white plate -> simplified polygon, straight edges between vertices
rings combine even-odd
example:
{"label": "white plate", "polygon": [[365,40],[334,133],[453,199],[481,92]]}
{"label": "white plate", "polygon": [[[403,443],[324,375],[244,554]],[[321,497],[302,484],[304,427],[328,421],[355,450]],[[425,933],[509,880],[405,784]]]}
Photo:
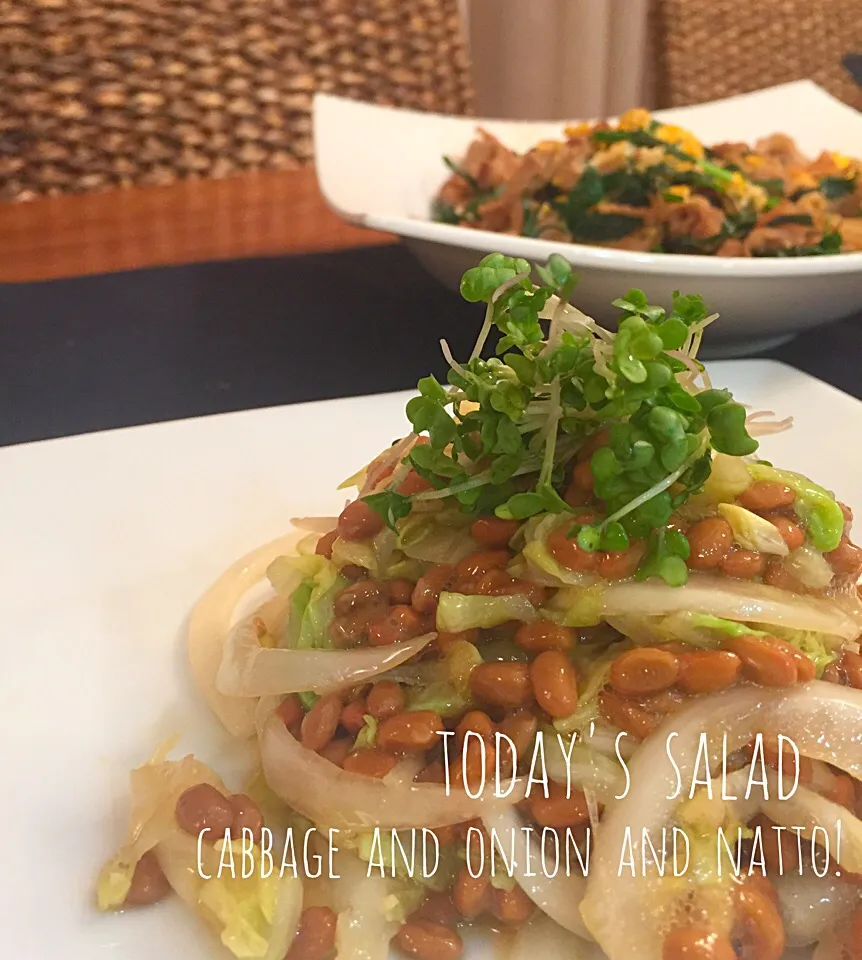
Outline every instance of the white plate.
{"label": "white plate", "polygon": [[[335,485],[404,431],[406,393],[299,405],[142,427],[0,449],[0,608],[2,612],[0,699],[3,713],[2,808],[5,827],[0,865],[2,956],[32,960],[212,960],[228,956],[196,923],[171,904],[108,918],[92,908],[93,881],[101,862],[121,838],[125,823],[128,773],[166,734],[182,733],[182,747],[221,767],[224,742],[189,686],[181,634],[191,606],[220,571],[243,553],[287,530],[290,516],[327,514],[339,510],[345,500]],[[862,466],[856,438],[862,431],[862,403],[785,366],[764,360],[714,365],[715,382],[732,387],[740,400],[797,418],[794,431],[764,440],[764,455],[812,475],[852,505],[862,508]]]}
{"label": "white plate", "polygon": [[[543,139],[560,137],[563,123],[506,121],[447,116],[376,106],[318,93],[314,102],[314,130],[317,172],[325,199],[339,214],[357,224],[399,234],[431,273],[455,289],[463,272],[488,252],[498,251],[542,263],[553,251],[562,254],[576,267],[581,279],[575,296],[579,307],[602,320],[613,314],[609,302],[634,286],[644,289],[652,301],[668,305],[673,289],[702,294],[725,318],[710,340],[726,353],[747,346],[774,344],[801,330],[846,316],[862,308],[862,252],[826,257],[783,259],[720,258],[634,252],[506,235],[433,222],[430,218],[431,201],[448,173],[441,156],[462,156],[480,124],[513,148],[522,151]],[[862,157],[862,116],[807,80],[707,104],[656,112],[658,118],[689,128],[706,143],[740,140],[751,142],[773,132],[788,132],[811,157],[826,149]]]}

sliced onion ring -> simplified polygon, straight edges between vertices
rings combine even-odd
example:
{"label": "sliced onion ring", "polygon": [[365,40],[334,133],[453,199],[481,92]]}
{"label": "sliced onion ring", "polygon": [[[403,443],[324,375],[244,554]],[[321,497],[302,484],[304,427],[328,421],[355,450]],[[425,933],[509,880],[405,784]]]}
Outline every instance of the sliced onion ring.
{"label": "sliced onion ring", "polygon": [[410,756],[398,762],[392,770],[382,778],[385,783],[402,785],[412,783],[415,778],[421,771],[424,765],[424,758],[420,755]]}
{"label": "sliced onion ring", "polygon": [[521,819],[514,810],[509,809],[483,816],[483,823],[487,829],[496,831],[504,850],[509,850],[508,835],[513,837],[514,857],[512,872],[520,888],[540,910],[562,927],[586,940],[592,941],[593,938],[580,915],[579,907],[586,888],[586,878],[575,874],[566,874],[564,860],[560,865],[560,870],[554,878],[535,868],[527,874],[527,843]]}
{"label": "sliced onion ring", "polygon": [[859,893],[854,885],[826,878],[820,878],[810,874],[800,876],[794,870],[775,877],[774,882],[779,898],[788,946],[792,947],[812,944],[839,928],[859,902]]}
{"label": "sliced onion ring", "polygon": [[666,754],[668,737],[676,733],[671,746],[684,788],[691,784],[701,734],[706,733],[717,754],[722,735],[726,735],[728,753],[748,742],[757,731],[771,736],[780,733],[793,740],[802,755],[829,762],[858,778],[862,775],[862,691],[814,680],[789,692],[746,686],[700,699],[667,721],[640,747],[630,765],[632,787],[628,795],[609,810],[598,837],[581,912],[586,924],[611,960],[660,960],[667,917],[661,906],[672,907],[659,893],[655,875],[631,877],[629,870],[618,871],[627,828],[631,833],[635,863],[640,861],[642,832],[645,828],[654,839],[670,821],[679,799],[669,799],[677,788],[677,776]]}
{"label": "sliced onion ring", "polygon": [[234,697],[256,697],[307,691],[329,692],[362,683],[410,659],[436,637],[436,633],[429,633],[405,642],[385,646],[341,651],[319,650],[294,650],[261,646],[251,618],[246,618],[231,631],[216,679],[216,688],[222,694]]}
{"label": "sliced onion ring", "polygon": [[188,629],[188,655],[193,678],[204,699],[222,723],[233,736],[244,739],[252,736],[255,730],[255,699],[228,697],[217,689],[216,678],[222,662],[224,646],[234,619],[238,605],[245,595],[264,578],[267,567],[276,557],[294,552],[299,535],[293,532],[255,549],[235,562],[220,576],[199,601],[192,612]]}
{"label": "sliced onion ring", "polygon": [[338,518],[334,516],[330,517],[305,517],[291,518],[291,523],[296,529],[323,535],[332,532],[337,526]]}
{"label": "sliced onion ring", "polygon": [[763,584],[738,581],[706,574],[691,575],[685,586],[673,587],[663,583],[646,582],[642,583],[624,582],[607,586],[601,593],[600,612],[603,619],[636,611],[639,616],[652,616],[684,611],[695,611],[737,621],[777,625],[800,630],[809,630],[838,636],[845,640],[855,640],[862,630],[859,610],[851,610],[834,600],[799,595]]}
{"label": "sliced onion ring", "polygon": [[822,681],[813,681],[782,692],[759,722],[758,729],[769,735],[782,734],[794,742],[804,756],[834,765],[857,780],[862,780],[862,690]]}
{"label": "sliced onion ring", "polygon": [[[767,771],[771,795],[769,800],[763,800],[760,805],[764,813],[775,823],[791,828],[802,828],[802,835],[811,840],[814,828],[819,827],[825,831],[829,839],[830,858],[837,858],[839,863],[844,869],[856,874],[862,873],[862,822],[850,811],[800,784],[793,794],[785,800],[778,799],[777,789],[780,783],[776,771]],[[841,821],[841,842],[839,855],[837,824]]]}
{"label": "sliced onion ring", "polygon": [[548,917],[539,914],[517,930],[511,949],[505,960],[581,960],[604,960],[601,952],[595,945],[587,943],[561,927]]}
{"label": "sliced onion ring", "polygon": [[452,787],[447,797],[444,785],[384,781],[345,771],[300,744],[277,717],[272,717],[264,724],[261,736],[261,753],[264,775],[271,789],[296,811],[320,825],[345,830],[393,829],[443,826],[477,818],[506,809],[525,797],[525,782],[516,779],[512,793],[506,798],[495,797],[492,784],[475,800],[457,786]]}
{"label": "sliced onion ring", "polygon": [[368,864],[343,849],[335,855],[334,866],[338,878],[331,883],[332,903],[338,914],[336,930],[336,955],[339,960],[387,960],[390,956],[390,941],[400,927],[398,921],[387,916],[387,908],[395,898],[394,881],[375,870],[369,871]]}
{"label": "sliced onion ring", "polygon": [[383,477],[404,457],[417,438],[416,434],[412,432],[405,437],[395,443],[387,450],[382,453],[368,466],[366,474],[358,495],[360,497],[364,496],[372,491]]}

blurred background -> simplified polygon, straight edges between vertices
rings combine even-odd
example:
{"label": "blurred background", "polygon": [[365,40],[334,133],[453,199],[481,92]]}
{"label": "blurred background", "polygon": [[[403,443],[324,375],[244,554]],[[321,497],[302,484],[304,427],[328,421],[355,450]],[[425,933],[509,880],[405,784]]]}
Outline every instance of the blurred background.
{"label": "blurred background", "polygon": [[467,0],[464,9],[473,61],[479,114],[532,118],[613,116],[635,105],[651,108],[690,105],[800,79],[811,79],[852,106],[862,107],[862,93],[841,63],[846,52],[862,48],[862,6],[830,0],[546,0]]}
{"label": "blurred background", "polygon": [[[472,336],[472,311],[425,275],[393,238],[344,223],[324,204],[314,175],[311,106],[315,91],[421,110],[526,119],[607,117],[634,106],[657,107],[697,103],[807,77],[858,110],[862,94],[847,68],[847,56],[862,51],[862,0],[368,0],[0,0],[0,406],[9,413],[0,430],[3,443],[230,409],[407,387],[425,372],[442,334],[456,347]],[[788,349],[819,362],[804,338]],[[305,351],[294,349],[301,328]]]}
{"label": "blurred background", "polygon": [[526,119],[582,118],[613,115],[633,106],[676,106],[709,100],[808,77],[848,104],[862,106],[862,92],[841,63],[845,54],[862,49],[862,0],[508,0],[130,0],[4,0],[0,5],[0,200],[14,201],[121,186],[152,186],[187,178],[223,178],[260,169],[289,169],[313,160],[310,111],[313,92],[321,90],[379,103],[443,112]]}

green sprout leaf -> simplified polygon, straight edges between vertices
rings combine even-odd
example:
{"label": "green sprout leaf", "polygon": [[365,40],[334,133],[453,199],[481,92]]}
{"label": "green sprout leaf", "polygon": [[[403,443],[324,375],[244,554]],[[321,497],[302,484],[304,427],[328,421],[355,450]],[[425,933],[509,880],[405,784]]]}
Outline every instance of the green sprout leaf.
{"label": "green sprout leaf", "polygon": [[[597,336],[588,324],[572,324],[563,311],[545,311],[551,296],[567,299],[576,279],[569,264],[557,254],[534,270],[542,285],[533,282],[529,262],[494,252],[464,274],[461,289],[466,299],[488,303],[478,343],[470,359],[450,360],[449,387],[431,376],[422,379],[406,410],[414,430],[429,442],[414,445],[405,461],[434,488],[407,497],[390,488],[365,498],[393,530],[416,502],[440,497],[468,515],[487,514],[518,520],[573,512],[561,495],[583,444],[602,430],[606,434],[588,458],[596,497],[607,520],[584,524],[574,515],[570,533],[585,550],[627,550],[633,538],[645,538],[649,546],[640,573],[677,583],[685,580],[685,541],[666,527],[672,512],[703,487],[710,474],[712,450],[744,456],[758,447],[745,428],[745,412],[727,390],[708,390],[693,394],[675,375],[689,372],[701,326],[710,314],[702,297],[674,291],[671,310],[650,303],[644,291],[633,288],[612,303],[621,312],[616,336]],[[641,183],[638,177],[605,177],[592,170],[567,198],[548,198],[582,217],[599,199],[625,194],[634,202]],[[482,357],[482,349],[493,327],[501,334],[494,356]],[[686,177],[709,178],[708,172],[684,171]],[[670,169],[649,174],[669,178]],[[686,351],[686,362],[670,352]]]}
{"label": "green sprout leaf", "polygon": [[499,518],[514,520],[523,520],[541,513],[545,511],[545,498],[539,493],[533,492],[517,493],[509,498],[506,503],[498,506],[495,512]]}
{"label": "green sprout leaf", "polygon": [[547,265],[543,266],[537,266],[536,271],[546,285],[556,289],[561,288],[571,281],[573,275],[571,265],[560,254],[552,254],[548,260]]}
{"label": "green sprout leaf", "polygon": [[444,404],[448,402],[448,397],[446,391],[432,374],[419,380],[417,386],[419,393],[424,397],[439,404]]}
{"label": "green sprout leaf", "polygon": [[579,548],[587,552],[594,552],[600,548],[602,540],[602,530],[597,526],[586,525],[579,528],[576,538]]}
{"label": "green sprout leaf", "polygon": [[682,295],[677,291],[673,291],[673,314],[689,326],[706,319],[708,315],[708,309],[702,296],[696,294]]}
{"label": "green sprout leaf", "polygon": [[[461,296],[469,302],[490,301],[492,297],[499,287],[511,280],[517,275],[523,273],[529,274],[531,267],[525,259],[509,257],[496,253],[485,256],[476,267],[469,270],[463,275],[460,286]],[[519,282],[524,289],[528,289],[531,285],[528,276]]]}
{"label": "green sprout leaf", "polygon": [[411,498],[398,493],[393,490],[386,490],[363,497],[364,502],[382,517],[387,526],[393,530],[397,529],[397,521],[409,515],[412,508]]}
{"label": "green sprout leaf", "polygon": [[746,428],[746,412],[743,406],[735,402],[724,402],[712,407],[707,414],[707,421],[712,445],[717,451],[734,456],[747,456],[758,450],[759,443],[749,435]]}
{"label": "green sprout leaf", "polygon": [[647,553],[635,576],[639,581],[655,577],[662,579],[671,586],[682,586],[688,579],[688,569],[685,562],[689,554],[690,547],[686,537],[679,531],[663,527],[649,536]]}
{"label": "green sprout leaf", "polygon": [[610,551],[622,551],[628,549],[630,542],[625,530],[621,523],[614,521],[606,526],[602,535],[601,545],[602,549]]}
{"label": "green sprout leaf", "polygon": [[656,331],[662,342],[664,350],[675,350],[682,347],[688,335],[688,328],[683,319],[678,316],[672,316],[657,326]]}

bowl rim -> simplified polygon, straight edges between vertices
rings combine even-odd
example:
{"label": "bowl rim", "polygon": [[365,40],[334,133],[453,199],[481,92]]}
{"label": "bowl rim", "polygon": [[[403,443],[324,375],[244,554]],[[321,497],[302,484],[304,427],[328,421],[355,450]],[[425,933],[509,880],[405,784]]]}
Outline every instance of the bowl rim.
{"label": "bowl rim", "polygon": [[553,252],[564,256],[571,265],[602,271],[624,270],[646,274],[688,277],[695,276],[736,279],[741,278],[773,279],[862,273],[862,251],[804,257],[733,258],[684,254],[640,252],[561,241],[551,241],[475,229],[418,218],[383,216],[372,214],[354,214],[338,209],[327,197],[327,203],[342,217],[362,226],[396,234],[402,237],[488,253],[497,252],[534,261],[545,261]]}
{"label": "bowl rim", "polygon": [[[466,140],[478,124],[528,130],[538,137],[540,128],[560,128],[576,120],[518,121],[476,117],[458,117],[357,101],[318,91],[314,97],[312,114],[316,149],[315,164],[321,191],[328,206],[342,218],[358,226],[376,229],[416,241],[483,253],[497,252],[541,262],[553,253],[561,254],[574,266],[597,272],[627,272],[648,276],[740,280],[785,280],[862,275],[862,251],[820,256],[777,258],[724,257],[631,251],[588,244],[523,237],[443,223],[431,219],[431,205],[435,191],[429,192],[425,201],[404,203],[398,206],[373,204],[368,196],[338,189],[342,179],[334,174],[346,168],[343,138],[345,127],[365,130],[369,126],[403,138],[405,129],[414,133],[424,152],[428,145],[419,133],[429,130],[435,143],[440,129],[454,127]],[[759,114],[769,105],[782,104],[785,114],[790,103],[796,116],[805,104],[830,117],[836,109],[841,117],[854,112],[809,80],[788,83],[750,93],[689,107],[655,111],[655,116],[673,122],[683,122],[682,116],[715,109],[737,111],[743,101],[759,102]],[[422,170],[395,150],[389,153],[408,178],[401,186],[423,177]],[[359,153],[371,164],[363,175],[372,182],[370,197],[382,183],[373,150]],[[355,181],[355,171],[347,179]]]}

